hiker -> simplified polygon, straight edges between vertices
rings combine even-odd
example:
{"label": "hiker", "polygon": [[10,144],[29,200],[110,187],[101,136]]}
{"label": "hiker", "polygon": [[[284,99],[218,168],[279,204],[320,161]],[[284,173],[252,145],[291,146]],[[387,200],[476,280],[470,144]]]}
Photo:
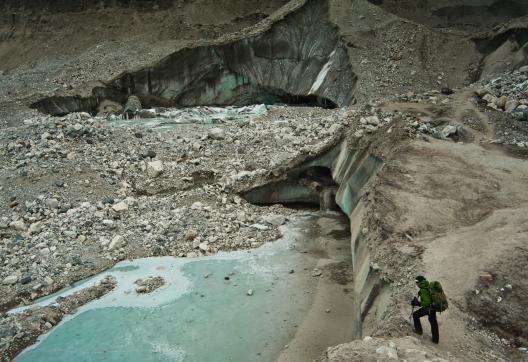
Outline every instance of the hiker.
{"label": "hiker", "polygon": [[419,289],[418,295],[419,299],[415,297],[411,302],[412,307],[421,307],[412,314],[414,322],[415,333],[422,335],[423,331],[420,318],[427,315],[431,327],[432,339],[432,343],[439,344],[439,331],[436,316],[436,309],[432,305],[432,300],[429,288],[429,283],[424,276],[419,275],[415,279],[416,284]]}

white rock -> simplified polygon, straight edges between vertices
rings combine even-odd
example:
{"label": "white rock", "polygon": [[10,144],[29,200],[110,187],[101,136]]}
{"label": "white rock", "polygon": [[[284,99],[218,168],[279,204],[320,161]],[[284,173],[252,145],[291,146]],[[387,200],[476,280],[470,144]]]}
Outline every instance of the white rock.
{"label": "white rock", "polygon": [[18,281],[18,276],[16,275],[11,275],[7,277],[2,281],[2,284],[7,285],[12,285],[17,283]]}
{"label": "white rock", "polygon": [[332,134],[338,132],[336,131],[340,130],[341,126],[339,124],[335,123],[331,125],[328,130],[328,133]]}
{"label": "white rock", "polygon": [[208,252],[210,249],[208,244],[206,243],[200,243],[199,245],[199,249],[205,252]]}
{"label": "white rock", "polygon": [[519,70],[521,73],[528,73],[528,65],[527,65],[520,67]]}
{"label": "white rock", "polygon": [[119,235],[116,235],[112,240],[109,245],[109,250],[113,250],[120,247],[124,246],[126,243],[126,242],[123,236]]}
{"label": "white rock", "polygon": [[23,220],[21,218],[20,220],[14,221],[9,224],[10,227],[16,230],[21,231],[26,231],[27,227]]}
{"label": "white rock", "polygon": [[40,283],[37,284],[32,287],[33,292],[34,291],[40,291],[38,290],[42,289],[43,285]]}
{"label": "white rock", "polygon": [[138,204],[138,200],[135,198],[130,196],[128,197],[123,201],[129,206],[133,206]]}
{"label": "white rock", "polygon": [[270,214],[262,217],[263,220],[268,223],[273,225],[278,226],[282,225],[286,222],[286,218],[282,215],[276,214]]}
{"label": "white rock", "polygon": [[57,209],[59,205],[59,201],[55,198],[47,198],[45,202],[46,206],[53,209]]}
{"label": "white rock", "polygon": [[204,206],[203,203],[199,202],[195,202],[191,205],[191,209],[194,210],[202,210]]}
{"label": "white rock", "polygon": [[249,289],[246,294],[249,296],[252,296],[254,293],[252,289]]}
{"label": "white rock", "polygon": [[232,177],[234,181],[240,180],[246,177],[253,175],[253,172],[247,171],[245,170],[238,173]]}
{"label": "white rock", "polygon": [[147,286],[141,286],[137,287],[135,291],[137,292],[135,293],[146,293],[148,290]]}
{"label": "white rock", "polygon": [[449,125],[445,127],[444,127],[441,133],[444,138],[448,138],[448,137],[457,133],[457,129],[455,126]]}
{"label": "white rock", "polygon": [[250,227],[254,228],[258,230],[265,231],[263,230],[267,230],[270,228],[266,226],[261,224],[255,223],[257,224],[252,224]]}
{"label": "white rock", "polygon": [[380,124],[379,118],[375,115],[367,117],[365,117],[366,123],[374,126],[379,126]]}
{"label": "white rock", "polygon": [[387,356],[390,359],[398,359],[398,354],[396,349],[394,348],[389,347],[385,346],[382,346],[376,349],[376,353],[379,354]]}
{"label": "white rock", "polygon": [[364,127],[367,131],[367,133],[370,133],[377,130],[378,128],[379,127],[369,124],[365,125]]}
{"label": "white rock", "polygon": [[220,128],[210,128],[208,132],[208,137],[215,140],[221,140],[225,139],[226,135],[224,130]]}
{"label": "white rock", "polygon": [[312,274],[310,274],[314,277],[318,277],[322,275],[323,274],[321,270],[316,268],[312,270]]}
{"label": "white rock", "polygon": [[163,173],[164,169],[164,167],[162,161],[158,160],[147,163],[147,172],[148,176],[153,178],[157,177]]}
{"label": "white rock", "polygon": [[41,232],[42,230],[42,222],[35,222],[30,225],[28,232],[31,234],[36,234]]}
{"label": "white rock", "polygon": [[102,219],[102,224],[109,227],[113,227],[114,225],[114,221],[109,219],[104,219],[103,221]]}
{"label": "white rock", "polygon": [[113,205],[112,208],[115,212],[123,212],[128,210],[128,204],[125,202],[123,201]]}

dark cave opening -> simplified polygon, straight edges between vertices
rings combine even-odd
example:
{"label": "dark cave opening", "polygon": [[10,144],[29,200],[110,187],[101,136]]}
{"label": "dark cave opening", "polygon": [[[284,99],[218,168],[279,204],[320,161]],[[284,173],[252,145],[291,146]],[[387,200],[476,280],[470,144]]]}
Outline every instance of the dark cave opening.
{"label": "dark cave opening", "polygon": [[252,189],[241,194],[247,201],[257,205],[267,205],[278,204],[295,209],[302,209],[332,211],[340,211],[335,199],[338,186],[332,178],[331,170],[327,167],[322,166],[299,167],[290,171],[285,179],[263,185]]}

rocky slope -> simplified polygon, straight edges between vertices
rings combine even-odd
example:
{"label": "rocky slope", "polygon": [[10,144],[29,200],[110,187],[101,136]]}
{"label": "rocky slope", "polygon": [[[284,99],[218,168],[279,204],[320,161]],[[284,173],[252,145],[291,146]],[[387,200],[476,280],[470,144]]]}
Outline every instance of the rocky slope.
{"label": "rocky slope", "polygon": [[[501,7],[491,1],[425,3],[363,0],[235,2],[200,1],[80,2],[78,4],[4,1],[1,15],[0,134],[0,312],[48,294],[75,281],[104,270],[120,260],[155,255],[172,255],[190,258],[223,250],[247,249],[277,238],[279,226],[296,210],[279,205],[255,206],[254,190],[265,190],[266,201],[281,201],[280,187],[295,187],[305,193],[294,202],[340,207],[351,219],[356,306],[363,336],[375,336],[329,349],[322,360],[440,360],[489,361],[526,359],[526,243],[528,109],[525,5],[513,0]],[[411,338],[408,300],[414,295],[413,278],[417,273],[443,281],[451,306],[440,318],[441,343],[435,347],[425,339]],[[318,106],[326,99],[341,109],[279,106],[245,119],[224,115],[206,124],[181,119],[182,110],[140,110],[139,103],[150,106],[176,105],[237,104],[249,90],[266,97],[265,101]],[[2,313],[0,327],[2,358],[7,359],[18,351],[20,338],[30,340],[50,327],[41,315],[39,324],[21,328],[34,316],[29,314],[16,321]],[[29,108],[32,104],[92,96],[97,103],[91,114],[80,112],[53,117]],[[188,80],[166,76],[188,54]],[[338,193],[337,204],[329,203],[324,190]],[[370,157],[380,161],[379,167],[366,167],[364,161]],[[196,113],[213,115],[219,111],[205,106]],[[160,127],[144,126],[164,114]],[[225,82],[233,75],[242,76],[243,82]],[[141,119],[119,119],[123,109],[129,117]]]}

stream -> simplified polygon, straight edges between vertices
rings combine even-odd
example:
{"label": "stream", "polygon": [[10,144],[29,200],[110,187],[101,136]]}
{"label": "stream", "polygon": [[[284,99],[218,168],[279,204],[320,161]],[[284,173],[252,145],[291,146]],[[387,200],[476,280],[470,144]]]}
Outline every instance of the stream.
{"label": "stream", "polygon": [[[112,275],[117,279],[117,287],[106,295],[79,308],[75,314],[66,316],[63,321],[18,356],[15,361],[272,361],[304,361],[318,357],[327,347],[351,340],[353,336],[354,316],[352,302],[350,260],[350,235],[347,218],[340,214],[328,212],[316,212],[293,217],[281,228],[283,238],[250,251],[223,252],[213,256],[194,258],[157,257],[121,262],[109,270],[35,302],[34,306],[52,304],[57,297],[67,295],[92,285],[105,276]],[[136,294],[134,280],[160,275],[166,281],[163,286],[149,294]]]}

